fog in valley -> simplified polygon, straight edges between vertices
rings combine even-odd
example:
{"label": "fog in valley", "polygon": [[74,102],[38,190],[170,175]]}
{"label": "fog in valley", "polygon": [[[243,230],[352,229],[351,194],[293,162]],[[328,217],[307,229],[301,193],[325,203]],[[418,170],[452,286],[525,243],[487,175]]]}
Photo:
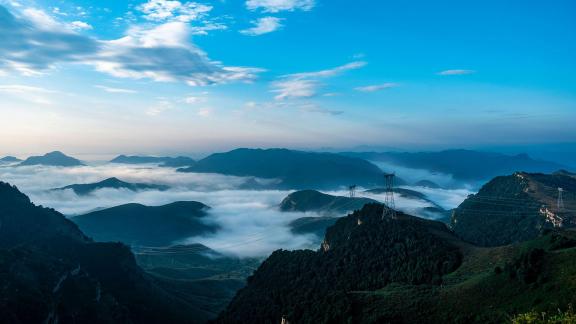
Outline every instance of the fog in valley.
{"label": "fog in valley", "polygon": [[[199,201],[211,207],[205,220],[220,227],[216,233],[198,237],[191,237],[179,243],[201,243],[221,253],[242,257],[264,257],[277,249],[316,249],[320,238],[310,234],[301,235],[293,234],[288,226],[291,221],[303,217],[315,217],[320,215],[310,212],[281,212],[278,207],[281,201],[293,191],[283,190],[249,190],[241,189],[246,182],[254,179],[213,174],[177,172],[175,168],[160,167],[152,164],[143,165],[105,164],[100,163],[86,166],[70,167],[27,166],[23,167],[9,166],[0,167],[0,178],[7,182],[15,185],[31,199],[35,204],[53,208],[70,217],[96,210],[130,203],[157,206],[179,201]],[[110,177],[115,177],[128,182],[167,185],[171,189],[164,191],[153,190],[137,191],[105,188],[97,190],[88,195],[80,196],[69,190],[50,190],[68,185],[98,182]],[[431,201],[445,209],[453,209],[472,192],[467,189],[436,189],[408,186],[404,187],[424,193]],[[430,202],[418,199],[410,199],[396,194],[395,200],[397,208],[407,213],[422,217],[435,218],[430,214],[422,212],[422,208],[435,206]],[[367,188],[359,188],[356,195],[383,201],[385,195],[364,192]],[[347,196],[348,192],[343,186],[342,190],[325,191],[328,195]],[[274,183],[269,179],[255,179],[261,184]],[[431,178],[437,182],[440,178]]]}

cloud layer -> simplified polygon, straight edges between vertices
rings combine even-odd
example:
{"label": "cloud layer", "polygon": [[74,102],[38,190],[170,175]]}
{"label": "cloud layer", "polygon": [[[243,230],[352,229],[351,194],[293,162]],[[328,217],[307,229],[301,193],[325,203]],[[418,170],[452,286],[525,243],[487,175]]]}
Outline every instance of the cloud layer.
{"label": "cloud layer", "polygon": [[[319,238],[312,235],[294,235],[288,226],[291,221],[301,217],[319,216],[313,213],[283,213],[278,210],[278,205],[291,191],[271,190],[254,191],[239,189],[249,179],[213,174],[177,173],[173,168],[161,168],[154,165],[134,165],[106,164],[67,168],[34,166],[30,167],[0,167],[0,180],[15,184],[37,204],[52,207],[68,215],[81,214],[99,208],[106,208],[128,203],[139,203],[153,206],[166,204],[176,201],[199,201],[212,207],[206,222],[218,224],[221,230],[212,235],[189,238],[186,243],[198,242],[206,245],[220,252],[245,257],[263,257],[280,248],[289,249],[315,248]],[[98,190],[87,196],[77,196],[72,190],[58,191],[49,191],[49,189],[76,183],[93,183],[113,176],[129,182],[162,184],[172,187],[167,191],[148,191],[134,192],[122,189],[104,189]],[[460,202],[468,192],[429,189],[428,195],[436,199],[440,205],[451,208]],[[397,197],[397,207],[404,211],[418,215],[421,208],[433,206],[428,202]],[[339,195],[347,195],[347,191],[336,191],[328,193]],[[382,200],[382,195],[369,195],[375,199]],[[257,179],[262,182],[270,181]]]}
{"label": "cloud layer", "polygon": [[28,8],[15,15],[0,5],[0,36],[2,43],[0,50],[0,71],[14,71],[26,75],[39,75],[59,64],[68,63],[76,63],[94,66],[96,70],[121,78],[150,79],[157,81],[180,81],[192,86],[197,86],[233,82],[251,82],[262,69],[247,67],[226,66],[219,62],[209,59],[206,53],[190,42],[191,36],[198,30],[187,23],[200,17],[212,8],[192,3],[181,4],[177,1],[151,1],[141,7],[147,19],[162,22],[158,24],[132,25],[121,39],[109,40],[100,40],[77,34],[75,30],[88,28],[88,26],[78,22],[70,28],[52,18],[41,10]]}
{"label": "cloud layer", "polygon": [[246,3],[246,7],[250,10],[262,10],[266,12],[276,13],[282,11],[293,11],[297,10],[308,11],[315,7],[315,0],[248,0]]}
{"label": "cloud layer", "polygon": [[256,20],[252,21],[253,27],[246,29],[241,31],[241,33],[249,36],[257,36],[273,32],[281,28],[282,26],[282,19],[275,17],[264,17]]}

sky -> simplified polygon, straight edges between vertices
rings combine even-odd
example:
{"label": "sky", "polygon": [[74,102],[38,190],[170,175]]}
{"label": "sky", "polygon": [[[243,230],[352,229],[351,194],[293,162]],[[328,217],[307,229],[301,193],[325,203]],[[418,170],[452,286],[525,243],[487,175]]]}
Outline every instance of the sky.
{"label": "sky", "polygon": [[237,147],[284,147],[306,149],[376,146],[412,149],[569,145],[576,142],[576,2],[569,0],[541,1],[453,1],[229,0],[197,1],[137,0],[0,0],[0,154],[24,155],[54,150],[82,154],[174,154],[221,151]]}

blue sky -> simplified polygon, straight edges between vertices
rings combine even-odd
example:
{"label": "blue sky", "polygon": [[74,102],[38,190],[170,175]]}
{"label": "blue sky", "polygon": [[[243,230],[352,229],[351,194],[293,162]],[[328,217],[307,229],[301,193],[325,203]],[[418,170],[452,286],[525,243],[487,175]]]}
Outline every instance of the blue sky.
{"label": "blue sky", "polygon": [[0,153],[24,154],[55,149],[80,153],[129,153],[168,154],[216,151],[237,147],[348,148],[361,145],[415,149],[541,145],[576,142],[576,4],[572,1],[416,1],[264,0],[176,1],[0,0]]}

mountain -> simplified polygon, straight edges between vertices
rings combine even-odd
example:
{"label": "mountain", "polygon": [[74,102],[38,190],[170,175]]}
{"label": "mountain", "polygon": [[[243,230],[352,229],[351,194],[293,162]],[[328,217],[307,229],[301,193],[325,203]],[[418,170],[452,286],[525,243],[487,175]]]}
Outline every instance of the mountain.
{"label": "mountain", "polygon": [[[496,177],[482,187],[478,193],[470,196],[453,211],[452,220],[452,227],[456,234],[468,241],[483,246],[496,246],[519,242],[535,238],[548,229],[560,226],[567,227],[576,226],[576,176],[566,171],[551,174],[517,172],[512,175]],[[558,187],[563,189],[564,208],[557,209],[558,195]]]}
{"label": "mountain", "polygon": [[89,240],[74,223],[68,221],[58,212],[52,209],[39,207],[33,205],[29,198],[14,187],[4,182],[0,182],[0,248],[5,248],[18,245],[30,244],[37,241],[48,240],[56,236],[60,236],[80,242],[88,242]]}
{"label": "mountain", "polygon": [[118,178],[112,177],[96,183],[82,184],[77,184],[69,185],[64,187],[52,189],[53,190],[65,190],[70,189],[74,191],[77,195],[86,195],[96,190],[105,188],[122,189],[127,189],[132,191],[155,190],[164,191],[169,189],[169,186],[151,184],[137,183],[130,183],[119,180]]}
{"label": "mountain", "polygon": [[303,217],[295,220],[289,223],[290,228],[292,233],[297,234],[313,234],[320,238],[323,238],[325,234],[327,228],[333,225],[338,219],[337,217]]}
{"label": "mountain", "polygon": [[178,169],[182,172],[217,173],[236,176],[247,176],[270,179],[276,179],[280,180],[279,187],[297,189],[315,188],[322,189],[333,188],[355,184],[361,186],[372,186],[382,182],[382,171],[376,166],[364,160],[330,153],[317,153],[280,149],[237,149],[229,152],[213,154],[199,161],[195,165],[188,168]]}
{"label": "mountain", "polygon": [[84,165],[81,161],[71,157],[67,156],[61,152],[57,151],[53,151],[55,152],[48,153],[42,156],[32,156],[28,158],[19,164],[19,166],[43,165],[48,166],[62,166],[66,167],[75,166],[80,166]]}
{"label": "mountain", "polygon": [[21,162],[22,160],[12,156],[6,156],[2,158],[0,158],[0,164],[9,164]]}
{"label": "mountain", "polygon": [[527,172],[540,172],[547,173],[567,167],[553,162],[535,160],[524,154],[514,155],[466,150],[448,150],[437,152],[422,152],[414,153],[388,152],[378,153],[374,152],[354,153],[343,153],[347,156],[351,156],[361,158],[369,161],[382,162],[408,168],[429,170],[429,171],[452,175],[455,179],[465,181],[478,181],[487,180],[503,174],[510,174],[516,171],[521,170]]}
{"label": "mountain", "polygon": [[120,155],[110,161],[110,163],[135,164],[140,164],[157,163],[164,167],[184,167],[194,165],[196,161],[188,157],[181,156],[177,157],[163,157],[141,156],[132,156]]}
{"label": "mountain", "polygon": [[320,250],[276,251],[248,278],[247,286],[239,291],[225,311],[221,313],[215,323],[277,323],[283,320],[293,323],[506,323],[516,314],[530,312],[555,314],[560,310],[566,311],[571,303],[576,302],[573,292],[576,287],[576,231],[554,231],[525,244],[491,248],[480,248],[464,242],[457,237],[442,223],[420,219],[401,213],[395,218],[382,218],[382,205],[368,204],[361,210],[339,219],[327,232]]}
{"label": "mountain", "polygon": [[182,201],[160,206],[147,206],[132,203],[96,211],[83,215],[72,217],[71,220],[79,226],[82,231],[97,241],[106,242],[110,241],[121,242],[131,245],[156,246],[167,246],[176,241],[215,231],[217,227],[213,225],[209,225],[204,222],[209,207],[199,202],[189,201]]}
{"label": "mountain", "polygon": [[26,196],[10,185],[0,182],[0,301],[0,323],[191,323],[206,322],[213,314],[194,305],[189,297],[181,293],[175,293],[171,288],[173,282],[149,275],[140,268],[129,248],[121,243],[95,243],[84,235],[76,225],[54,210],[33,205]]}
{"label": "mountain", "polygon": [[[277,323],[284,314],[291,323],[332,323],[355,322],[343,317],[344,313],[351,312],[350,294],[355,291],[375,290],[396,282],[406,284],[439,286],[442,282],[442,276],[453,271],[460,265],[462,258],[459,247],[451,242],[457,240],[443,224],[408,216],[400,213],[397,219],[381,219],[382,207],[377,204],[367,204],[359,211],[340,219],[327,230],[322,250],[316,251],[305,250],[295,251],[278,250],[269,257],[248,280],[248,286],[240,291],[219,318],[220,323]],[[358,218],[364,223],[358,225]]]}
{"label": "mountain", "polygon": [[338,216],[342,216],[350,212],[362,208],[365,204],[374,203],[377,201],[367,198],[359,197],[350,197],[336,196],[325,194],[315,190],[302,190],[291,193],[283,199],[279,207],[281,211],[288,212],[316,212],[323,215]]}

